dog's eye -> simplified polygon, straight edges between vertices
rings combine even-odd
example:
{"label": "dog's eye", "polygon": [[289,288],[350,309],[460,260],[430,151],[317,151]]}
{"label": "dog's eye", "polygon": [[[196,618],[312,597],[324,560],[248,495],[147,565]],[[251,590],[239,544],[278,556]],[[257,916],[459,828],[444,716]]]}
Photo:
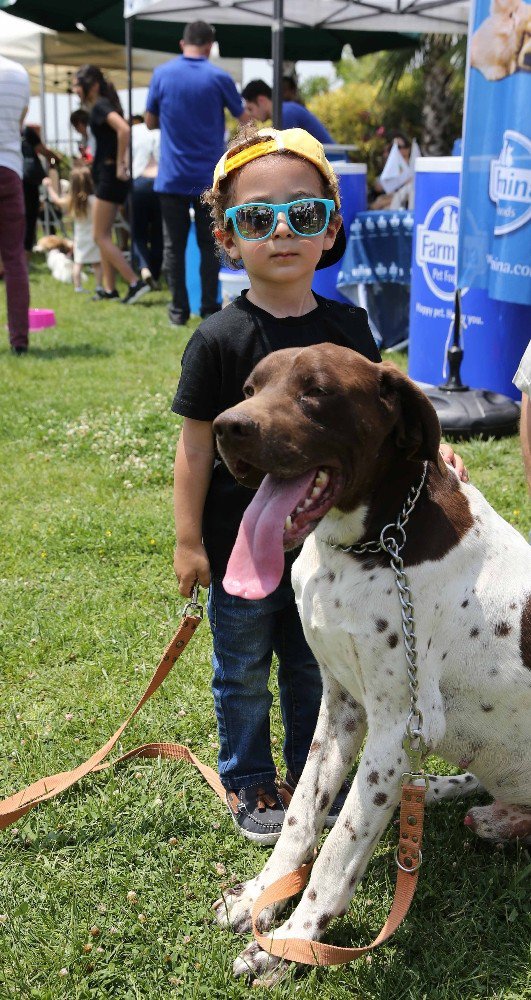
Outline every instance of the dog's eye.
{"label": "dog's eye", "polygon": [[314,386],[308,386],[303,390],[301,398],[315,398],[322,397],[328,395],[327,390],[321,386],[316,385]]}
{"label": "dog's eye", "polygon": [[252,385],[246,384],[243,389],[243,393],[246,398],[251,398],[254,394],[254,388]]}

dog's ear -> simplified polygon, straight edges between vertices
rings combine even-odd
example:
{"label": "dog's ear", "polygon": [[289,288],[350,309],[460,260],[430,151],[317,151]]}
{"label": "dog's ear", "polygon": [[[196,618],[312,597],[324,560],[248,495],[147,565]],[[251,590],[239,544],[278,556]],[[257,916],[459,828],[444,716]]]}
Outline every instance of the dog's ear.
{"label": "dog's ear", "polygon": [[394,439],[397,447],[404,451],[407,459],[425,460],[437,462],[441,433],[440,424],[435,409],[425,394],[399,369],[390,363],[385,363],[380,366],[380,399],[387,410],[395,419],[393,430]]}

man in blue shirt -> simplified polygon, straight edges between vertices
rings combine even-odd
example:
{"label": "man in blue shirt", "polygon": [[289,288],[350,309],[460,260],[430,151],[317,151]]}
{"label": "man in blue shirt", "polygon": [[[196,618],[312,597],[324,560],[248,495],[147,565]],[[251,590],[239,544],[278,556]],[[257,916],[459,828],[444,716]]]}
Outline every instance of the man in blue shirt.
{"label": "man in blue shirt", "polygon": [[160,128],[161,140],[159,168],[154,188],[160,197],[164,236],[164,270],[172,296],[169,312],[170,322],[174,325],[183,325],[189,320],[190,310],[185,278],[185,253],[190,224],[190,207],[194,209],[197,240],[201,257],[201,316],[205,317],[218,310],[218,284],[219,262],[211,229],[210,210],[200,202],[200,194],[211,185],[215,165],[224,152],[225,108],[236,118],[243,122],[250,120],[232,78],[224,71],[209,62],[209,57],[215,37],[215,29],[201,20],[186,25],[181,43],[182,55],[156,68],[150,84],[145,121],[149,129]]}
{"label": "man in blue shirt", "polygon": [[[325,127],[303,104],[292,100],[283,100],[282,107],[282,122],[278,127],[284,129],[297,127],[303,128],[323,144],[333,144],[334,140]],[[262,80],[253,80],[247,84],[242,93],[247,110],[253,119],[262,122],[272,118],[273,105],[271,87]]]}

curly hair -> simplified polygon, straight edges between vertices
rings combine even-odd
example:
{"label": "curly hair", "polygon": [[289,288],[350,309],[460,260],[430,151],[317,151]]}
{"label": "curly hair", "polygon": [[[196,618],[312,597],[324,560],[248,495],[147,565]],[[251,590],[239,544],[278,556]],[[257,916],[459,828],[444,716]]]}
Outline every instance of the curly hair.
{"label": "curly hair", "polygon": [[[225,218],[225,212],[233,203],[234,190],[238,173],[236,169],[219,182],[219,188],[215,193],[211,187],[202,194],[202,202],[209,206],[213,220],[212,227],[215,235],[217,230],[226,231]],[[228,146],[227,152],[236,149],[241,150],[270,140],[269,135],[259,135],[260,130],[254,122],[241,126]],[[337,179],[329,181],[315,168],[322,185],[322,197],[333,199],[339,205],[339,192]],[[280,150],[267,155],[300,159],[305,159],[290,151],[284,151]]]}

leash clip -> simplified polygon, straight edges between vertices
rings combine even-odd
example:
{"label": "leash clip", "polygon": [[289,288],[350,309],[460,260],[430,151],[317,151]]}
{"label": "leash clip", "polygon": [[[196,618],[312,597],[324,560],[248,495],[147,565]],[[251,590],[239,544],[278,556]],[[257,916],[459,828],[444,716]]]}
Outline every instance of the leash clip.
{"label": "leash clip", "polygon": [[198,616],[202,621],[204,614],[203,606],[199,600],[199,584],[197,580],[193,586],[191,591],[190,600],[185,606],[183,611],[183,615],[186,616],[190,614]]}

